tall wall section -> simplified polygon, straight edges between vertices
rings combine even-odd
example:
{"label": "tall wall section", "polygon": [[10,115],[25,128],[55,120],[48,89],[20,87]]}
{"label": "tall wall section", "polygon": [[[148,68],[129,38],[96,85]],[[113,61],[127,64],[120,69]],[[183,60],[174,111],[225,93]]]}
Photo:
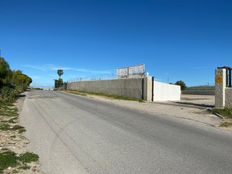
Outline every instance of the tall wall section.
{"label": "tall wall section", "polygon": [[148,92],[150,89],[148,85],[151,85],[151,77],[146,77],[148,78],[142,78],[124,79],[104,80],[89,81],[85,81],[71,82],[67,84],[67,89],[70,90],[76,90],[89,92],[102,93],[115,95],[139,99],[142,99],[150,101],[152,97],[151,96],[150,91]]}

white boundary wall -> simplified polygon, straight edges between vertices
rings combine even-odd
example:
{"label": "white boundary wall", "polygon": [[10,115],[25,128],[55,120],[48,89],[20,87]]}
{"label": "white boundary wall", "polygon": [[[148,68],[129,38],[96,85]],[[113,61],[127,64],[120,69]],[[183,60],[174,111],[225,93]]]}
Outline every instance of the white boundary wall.
{"label": "white boundary wall", "polygon": [[176,85],[169,84],[155,81],[153,81],[154,84],[153,89],[154,87],[153,96],[153,101],[176,101],[180,100],[181,96],[181,90],[180,86]]}

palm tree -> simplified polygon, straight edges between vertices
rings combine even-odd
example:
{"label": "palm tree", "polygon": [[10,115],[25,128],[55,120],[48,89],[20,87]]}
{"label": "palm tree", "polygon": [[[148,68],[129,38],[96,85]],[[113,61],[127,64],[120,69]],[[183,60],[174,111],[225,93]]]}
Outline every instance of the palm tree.
{"label": "palm tree", "polygon": [[58,69],[57,72],[57,73],[59,77],[60,80],[61,78],[61,77],[63,74],[63,70],[62,69]]}

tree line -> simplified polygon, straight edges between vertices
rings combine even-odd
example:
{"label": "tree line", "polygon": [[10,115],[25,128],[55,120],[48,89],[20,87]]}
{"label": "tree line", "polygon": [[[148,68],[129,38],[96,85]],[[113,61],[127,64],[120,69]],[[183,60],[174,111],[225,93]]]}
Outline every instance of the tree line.
{"label": "tree line", "polygon": [[28,76],[27,75],[22,73],[22,71],[18,70],[11,70],[10,66],[6,60],[2,57],[0,57],[0,101],[5,101],[12,102],[16,99],[19,94],[23,92],[28,88],[32,81],[32,79]]}

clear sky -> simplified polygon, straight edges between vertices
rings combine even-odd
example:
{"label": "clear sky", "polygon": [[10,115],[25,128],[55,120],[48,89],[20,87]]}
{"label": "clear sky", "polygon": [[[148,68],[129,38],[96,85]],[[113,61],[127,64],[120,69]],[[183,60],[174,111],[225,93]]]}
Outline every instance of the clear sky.
{"label": "clear sky", "polygon": [[10,64],[12,69],[20,69],[25,73],[32,77],[34,86],[53,86],[53,79],[57,78],[56,69],[60,67],[64,68],[64,80],[71,80],[78,77],[107,76],[111,76],[116,68],[144,63],[147,71],[157,79],[161,81],[174,82],[181,79],[185,81],[189,86],[196,85],[214,84],[214,71],[217,66],[227,65],[232,66],[232,0],[0,0],[0,47],[2,50],[2,55]]}

